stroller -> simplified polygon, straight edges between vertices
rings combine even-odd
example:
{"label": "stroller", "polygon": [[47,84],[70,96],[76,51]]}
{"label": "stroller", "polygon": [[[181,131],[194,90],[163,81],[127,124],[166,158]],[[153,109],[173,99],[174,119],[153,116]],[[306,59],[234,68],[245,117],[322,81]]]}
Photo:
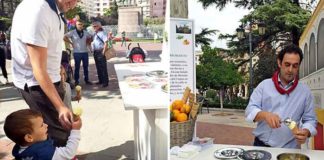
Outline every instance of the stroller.
{"label": "stroller", "polygon": [[72,90],[74,88],[73,79],[73,71],[72,67],[70,63],[71,57],[70,58],[71,52],[68,48],[67,51],[62,51],[61,65],[62,65],[65,70],[66,74],[67,74],[66,77],[66,82],[70,84]]}
{"label": "stroller", "polygon": [[130,50],[130,47],[131,43],[129,43],[127,52],[127,56],[125,57],[129,58],[129,62],[132,63],[144,63],[145,61],[146,55],[146,51],[141,48],[139,44],[140,43],[137,43],[138,47],[135,47]]}

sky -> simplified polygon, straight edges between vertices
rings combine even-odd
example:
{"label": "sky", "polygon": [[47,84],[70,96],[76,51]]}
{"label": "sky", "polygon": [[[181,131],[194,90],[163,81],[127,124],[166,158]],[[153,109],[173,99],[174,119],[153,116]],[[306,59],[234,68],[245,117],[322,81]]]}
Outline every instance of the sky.
{"label": "sky", "polygon": [[233,4],[229,4],[221,11],[217,10],[215,6],[216,5],[210,6],[205,10],[203,8],[201,3],[196,0],[188,0],[188,2],[189,16],[188,14],[189,19],[193,19],[195,24],[195,33],[200,33],[202,28],[216,29],[220,31],[216,36],[211,37],[214,41],[211,45],[212,47],[216,47],[227,48],[226,44],[226,40],[218,40],[219,33],[223,33],[223,34],[227,33],[231,34],[235,33],[236,29],[240,24],[239,20],[250,11],[246,9],[236,8]]}

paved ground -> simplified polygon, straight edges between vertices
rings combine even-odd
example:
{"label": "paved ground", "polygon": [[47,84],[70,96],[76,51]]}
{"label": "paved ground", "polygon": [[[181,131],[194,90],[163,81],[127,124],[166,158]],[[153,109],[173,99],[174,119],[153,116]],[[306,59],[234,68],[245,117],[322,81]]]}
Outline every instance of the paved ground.
{"label": "paved ground", "polygon": [[[81,160],[100,160],[107,159],[111,160],[124,159],[134,159],[133,136],[133,115],[132,111],[125,111],[119,89],[116,74],[113,65],[119,63],[128,63],[128,61],[125,57],[125,49],[116,44],[115,48],[117,51],[117,57],[109,60],[108,63],[108,72],[110,80],[108,88],[102,88],[96,85],[85,85],[82,79],[80,83],[83,88],[83,98],[80,103],[72,102],[72,106],[82,106],[84,111],[82,116],[83,124],[81,131],[81,140],[78,151],[78,158]],[[4,135],[3,128],[4,119],[11,112],[28,107],[16,90],[12,85],[0,85],[0,159],[5,160],[13,158],[10,153],[14,144]],[[154,61],[160,61],[161,44],[151,44],[145,43],[140,46],[149,52],[148,53],[147,62]],[[90,80],[95,82],[98,81],[93,57],[90,57],[90,66],[89,71]],[[7,69],[9,72],[9,79],[12,83],[10,68],[10,61],[7,61]],[[0,75],[0,82],[4,83],[3,75]],[[80,73],[83,73],[82,68]]]}
{"label": "paved ground", "polygon": [[252,130],[256,127],[256,124],[249,123],[244,120],[244,112],[237,110],[228,110],[221,112],[218,110],[213,110],[209,113],[206,112],[208,111],[204,111],[203,114],[199,114],[197,120],[197,125],[196,127],[197,131],[196,135],[199,137],[209,137],[214,138],[214,144],[223,144],[246,145],[252,145],[254,138],[252,134]]}

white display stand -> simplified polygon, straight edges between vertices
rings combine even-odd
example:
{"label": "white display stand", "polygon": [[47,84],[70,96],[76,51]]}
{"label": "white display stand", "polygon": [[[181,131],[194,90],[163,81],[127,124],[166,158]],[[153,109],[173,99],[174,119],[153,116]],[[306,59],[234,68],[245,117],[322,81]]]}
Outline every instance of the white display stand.
{"label": "white display stand", "polygon": [[194,21],[188,19],[170,18],[170,38],[169,42],[170,52],[170,93],[171,101],[177,99],[181,99],[186,87],[188,87],[191,89],[191,93],[196,93],[196,75],[195,70],[196,66],[195,61],[194,47],[195,47]]}
{"label": "white display stand", "polygon": [[[154,87],[149,89],[144,89],[131,87],[129,83],[125,77],[136,74],[145,74],[151,71],[158,70],[162,70],[168,72],[168,66],[163,65],[159,63],[143,63],[121,64],[116,64],[115,69],[117,74],[119,86],[123,100],[125,109],[128,110],[133,110],[134,120],[134,133],[135,155],[135,159],[140,160],[147,160],[168,159],[168,151],[169,125],[168,113],[169,98],[169,94],[163,91],[160,84],[154,84]],[[147,79],[151,79],[151,77],[146,77]]]}

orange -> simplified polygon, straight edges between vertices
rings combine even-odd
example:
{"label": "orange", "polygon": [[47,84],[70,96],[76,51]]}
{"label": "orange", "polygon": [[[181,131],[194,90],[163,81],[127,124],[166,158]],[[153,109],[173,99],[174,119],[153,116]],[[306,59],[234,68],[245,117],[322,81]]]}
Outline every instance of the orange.
{"label": "orange", "polygon": [[187,104],[186,104],[181,108],[184,108],[185,112],[185,113],[189,114],[191,110],[191,106]]}
{"label": "orange", "polygon": [[180,110],[181,113],[186,113],[186,110],[185,105],[183,105]]}
{"label": "orange", "polygon": [[188,117],[186,113],[179,113],[176,118],[177,123],[178,122],[182,122],[187,121]]}
{"label": "orange", "polygon": [[177,117],[180,113],[180,111],[175,109],[173,110],[172,111],[173,115],[173,119],[176,119]]}
{"label": "orange", "polygon": [[180,110],[181,108],[184,104],[185,103],[181,100],[175,100],[172,104],[173,111],[175,109]]}

